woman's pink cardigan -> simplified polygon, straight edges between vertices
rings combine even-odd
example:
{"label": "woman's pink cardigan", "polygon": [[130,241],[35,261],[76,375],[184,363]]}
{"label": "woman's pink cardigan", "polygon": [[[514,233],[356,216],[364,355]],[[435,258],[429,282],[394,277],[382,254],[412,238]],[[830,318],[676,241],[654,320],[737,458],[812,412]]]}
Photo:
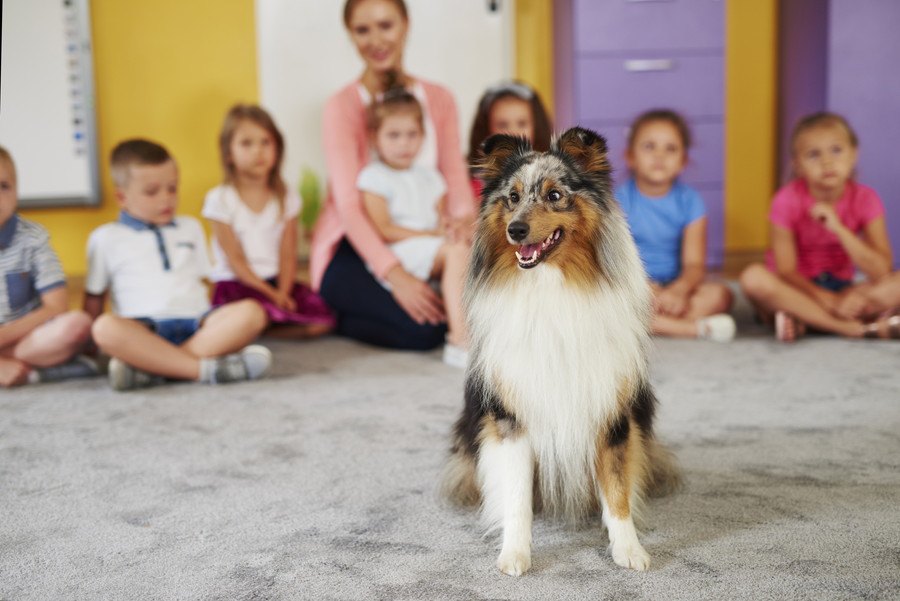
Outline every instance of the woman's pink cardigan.
{"label": "woman's pink cardigan", "polygon": [[[324,145],[328,182],[328,198],[316,225],[312,241],[310,267],[312,288],[319,290],[326,269],[342,237],[346,236],[354,248],[378,278],[382,278],[399,262],[369,220],[363,205],[361,195],[356,185],[358,174],[369,161],[369,148],[365,120],[365,108],[358,90],[359,83],[355,81],[332,96],[326,103],[323,120]],[[416,80],[423,86],[427,102],[426,111],[434,125],[438,151],[438,168],[447,183],[447,210],[452,217],[465,217],[473,214],[475,207],[467,169],[463,160],[459,137],[456,106],[451,94],[444,87],[421,80]]]}

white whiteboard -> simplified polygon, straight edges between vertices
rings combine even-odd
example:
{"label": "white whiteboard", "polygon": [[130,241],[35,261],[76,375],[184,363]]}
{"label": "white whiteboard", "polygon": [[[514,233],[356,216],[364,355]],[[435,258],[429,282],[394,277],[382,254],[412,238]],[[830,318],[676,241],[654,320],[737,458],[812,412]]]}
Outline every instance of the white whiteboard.
{"label": "white whiteboard", "polygon": [[2,52],[0,69],[0,144],[9,150],[16,164],[20,207],[28,207],[99,204],[99,181],[94,104],[92,58],[90,37],[89,0],[7,0],[2,3]]}

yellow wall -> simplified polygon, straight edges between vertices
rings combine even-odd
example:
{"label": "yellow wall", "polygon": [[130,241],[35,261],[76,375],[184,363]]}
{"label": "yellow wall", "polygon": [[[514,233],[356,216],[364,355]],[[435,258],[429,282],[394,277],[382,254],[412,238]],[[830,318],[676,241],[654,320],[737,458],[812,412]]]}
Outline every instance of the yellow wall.
{"label": "yellow wall", "polygon": [[517,78],[533,86],[540,96],[549,114],[554,114],[554,97],[553,8],[552,0],[518,0],[515,4],[515,37],[516,41],[515,56],[515,73]]}
{"label": "yellow wall", "polygon": [[726,91],[725,190],[725,247],[731,251],[761,250],[767,246],[768,233],[767,216],[771,198],[777,182],[777,118],[778,0],[729,0],[726,6]]}
{"label": "yellow wall", "polygon": [[204,193],[221,179],[216,146],[217,131],[227,108],[237,101],[258,101],[254,0],[154,0],[150,2],[124,2],[120,0],[92,0],[91,9],[96,91],[96,109],[101,161],[102,203],[99,208],[46,209],[22,211],[23,215],[44,225],[68,275],[82,275],[86,272],[85,245],[91,229],[116,218],[118,211],[105,161],[115,143],[134,135],[153,139],[163,143],[180,163],[180,213],[199,215]]}

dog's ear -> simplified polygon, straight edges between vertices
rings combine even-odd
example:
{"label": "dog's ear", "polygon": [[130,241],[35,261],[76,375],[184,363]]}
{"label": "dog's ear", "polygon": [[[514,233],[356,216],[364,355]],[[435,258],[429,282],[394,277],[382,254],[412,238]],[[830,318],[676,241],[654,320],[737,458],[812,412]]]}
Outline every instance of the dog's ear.
{"label": "dog's ear", "polygon": [[608,160],[606,140],[600,135],[588,129],[577,127],[573,127],[562,134],[554,143],[551,149],[566,155],[574,161],[583,173],[593,176],[608,176],[610,172],[610,165]]}
{"label": "dog's ear", "polygon": [[480,146],[481,158],[477,165],[483,180],[487,182],[494,180],[502,174],[506,166],[513,157],[523,155],[531,152],[532,148],[530,144],[525,138],[511,136],[503,134],[497,134],[489,137]]}

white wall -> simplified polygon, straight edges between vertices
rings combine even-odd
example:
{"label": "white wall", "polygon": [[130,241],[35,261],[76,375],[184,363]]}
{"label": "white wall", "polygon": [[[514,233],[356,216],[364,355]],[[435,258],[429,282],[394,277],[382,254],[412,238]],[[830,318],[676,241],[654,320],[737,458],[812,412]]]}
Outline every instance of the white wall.
{"label": "white wall", "polygon": [[[297,184],[302,166],[310,167],[317,172],[324,184],[325,167],[321,149],[321,115],[325,101],[335,91],[361,75],[363,64],[350,41],[342,21],[343,0],[257,0],[256,5],[260,93],[261,102],[273,115],[286,138],[287,148],[283,175],[292,187]],[[468,144],[468,136],[477,101],[484,89],[499,80],[510,77],[513,71],[512,0],[503,3],[502,12],[489,14],[486,0],[407,0],[411,27],[405,54],[405,68],[410,73],[444,85],[454,93],[460,117],[461,153]]]}

